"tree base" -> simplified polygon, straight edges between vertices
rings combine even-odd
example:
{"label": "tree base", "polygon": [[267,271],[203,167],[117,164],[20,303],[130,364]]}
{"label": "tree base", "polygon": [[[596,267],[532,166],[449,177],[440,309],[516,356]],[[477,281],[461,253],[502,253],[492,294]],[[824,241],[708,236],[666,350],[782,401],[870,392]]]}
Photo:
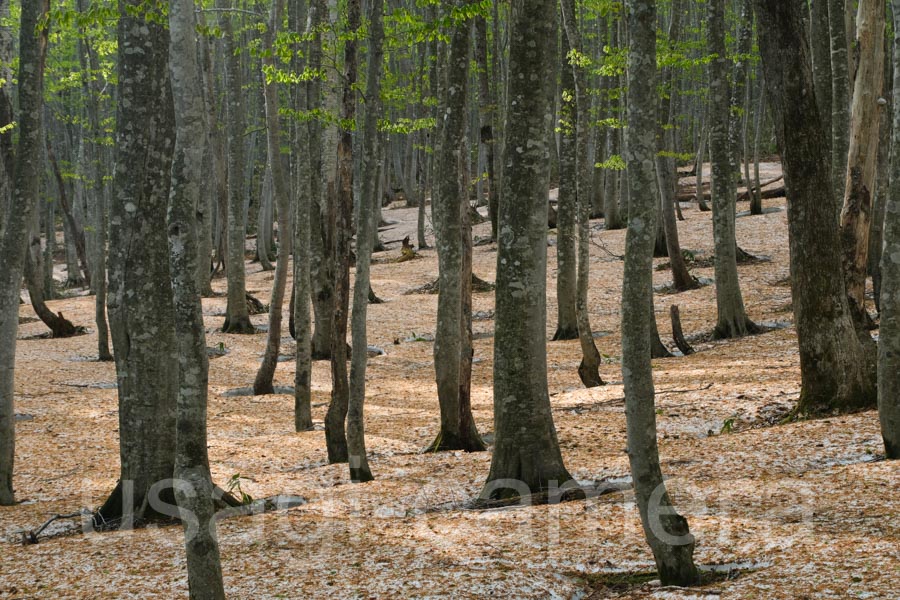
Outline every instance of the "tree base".
{"label": "tree base", "polygon": [[248,335],[258,333],[257,329],[253,326],[248,317],[242,317],[237,319],[226,317],[225,323],[223,324],[222,333],[233,334]]}
{"label": "tree base", "polygon": [[599,365],[587,365],[583,359],[578,368],[578,374],[582,382],[586,388],[592,388],[606,385],[599,373]]}
{"label": "tree base", "polygon": [[558,341],[571,340],[578,339],[578,333],[577,326],[566,327],[558,326],[556,331],[551,340],[552,341]]}
{"label": "tree base", "polygon": [[441,431],[431,445],[424,450],[424,453],[433,453],[447,451],[481,452],[486,450],[486,446],[480,435],[475,431],[457,435],[449,432]]}
{"label": "tree base", "polygon": [[731,321],[719,322],[713,331],[712,339],[715,340],[733,339],[761,333],[764,330],[757,325],[748,318],[744,318],[736,321]]}

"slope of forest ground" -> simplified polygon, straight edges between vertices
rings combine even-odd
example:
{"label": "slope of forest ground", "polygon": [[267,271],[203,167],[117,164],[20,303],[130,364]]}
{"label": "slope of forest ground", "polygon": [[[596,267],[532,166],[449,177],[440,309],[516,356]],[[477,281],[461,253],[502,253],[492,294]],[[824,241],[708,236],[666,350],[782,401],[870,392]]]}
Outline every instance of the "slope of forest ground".
{"label": "slope of forest ground", "polygon": [[[313,370],[315,432],[293,433],[292,396],[225,396],[227,391],[251,385],[264,347],[264,336],[221,335],[225,297],[204,300],[209,345],[228,351],[210,365],[209,439],[213,478],[222,485],[239,473],[242,490],[256,498],[285,494],[304,497],[305,504],[286,510],[224,520],[219,526],[226,588],[233,598],[296,598],[318,596],[349,598],[584,598],[588,597],[897,598],[900,575],[900,476],[897,465],[877,459],[883,451],[875,412],[781,425],[776,424],[799,398],[799,366],[790,303],[786,217],[783,199],[766,202],[767,214],[736,220],[740,247],[772,260],[739,266],[749,316],[774,328],[769,333],[734,341],[706,342],[715,320],[714,286],[679,294],[656,294],[657,319],[669,342],[668,305],[679,304],[685,331],[698,353],[654,361],[662,465],[679,510],[690,519],[699,563],[741,570],[699,590],[661,589],[628,574],[653,568],[634,503],[627,492],[549,506],[480,511],[459,508],[478,493],[490,466],[490,453],[421,454],[437,432],[438,412],[430,343],[438,296],[405,294],[437,277],[435,252],[422,250],[420,259],[396,264],[397,249],[376,255],[372,285],[385,304],[370,306],[370,342],[387,352],[370,360],[365,427],[375,482],[351,485],[345,465],[326,465],[322,423],[330,390],[329,364],[319,361]],[[16,375],[18,426],[16,486],[21,505],[0,510],[0,598],[184,597],[187,587],[181,527],[169,527],[127,532],[60,535],[23,547],[20,530],[35,528],[50,516],[98,505],[117,482],[118,462],[115,374],[112,363],[95,363],[96,341],[93,334],[64,340],[30,339],[45,329],[34,321],[21,326]],[[557,429],[568,469],[581,482],[628,482],[620,356],[619,304],[625,231],[602,232],[597,221],[592,250],[591,318],[604,363],[605,388],[582,390],[576,371],[580,358],[578,340],[548,343],[549,382]],[[492,433],[492,293],[475,294],[474,410],[480,432]],[[685,205],[686,220],[680,223],[682,245],[696,257],[694,276],[712,279],[711,215]],[[77,323],[92,325],[93,298],[79,297],[49,303]],[[415,209],[388,209],[385,218],[399,221],[383,238],[396,240],[414,229]],[[475,274],[493,281],[497,249],[489,245],[475,247]],[[272,275],[248,264],[248,289],[267,302]],[[555,248],[550,246],[548,278],[548,339],[555,328]],[[293,383],[293,361],[280,362],[275,382],[286,387]],[[654,283],[665,287],[670,273],[658,269]],[[285,331],[284,355],[291,355],[294,345]],[[488,225],[478,225],[475,236],[487,236]],[[253,323],[264,326],[267,315],[257,315]],[[32,317],[30,306],[23,305],[21,317]]]}

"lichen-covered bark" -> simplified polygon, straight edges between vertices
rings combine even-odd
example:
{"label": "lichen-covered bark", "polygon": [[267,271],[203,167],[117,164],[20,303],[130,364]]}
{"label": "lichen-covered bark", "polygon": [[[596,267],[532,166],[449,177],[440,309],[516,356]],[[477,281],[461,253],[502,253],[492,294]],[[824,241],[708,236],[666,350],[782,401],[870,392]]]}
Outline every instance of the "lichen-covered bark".
{"label": "lichen-covered bark", "polygon": [[[831,163],[833,188],[837,198],[844,198],[847,159],[849,148],[850,110],[850,80],[848,64],[849,58],[847,28],[846,24],[847,4],[846,0],[827,0],[831,58],[831,81],[832,87],[831,102]],[[840,210],[840,204],[835,204],[836,210]],[[836,211],[835,218],[839,215]]]}
{"label": "lichen-covered bark", "polygon": [[[891,157],[890,191],[886,198],[884,229],[884,249],[881,263],[882,279],[881,288],[880,335],[878,347],[878,408],[886,454],[889,459],[900,459],[900,152],[894,150]],[[900,147],[900,102],[895,100],[900,98],[900,0],[892,0],[894,24],[893,85],[893,128],[892,141],[895,149]]]}
{"label": "lichen-covered bark", "polygon": [[[435,158],[435,178],[433,190],[433,208],[437,251],[439,259],[439,293],[434,348],[435,372],[441,416],[440,430],[430,449],[435,450],[483,450],[484,446],[478,433],[471,412],[470,385],[460,385],[470,380],[471,331],[465,326],[470,320],[471,304],[471,259],[465,261],[466,239],[470,234],[467,217],[468,203],[468,163],[467,124],[469,117],[468,88],[471,36],[471,23],[461,21],[453,27],[444,73],[439,146],[441,151]],[[454,2],[453,7],[459,8],[461,2]]]}
{"label": "lichen-covered bark", "polygon": [[559,117],[560,132],[559,153],[559,184],[557,210],[557,294],[557,328],[552,340],[578,339],[578,329],[575,309],[577,288],[577,205],[576,182],[577,177],[576,140],[576,130],[577,108],[574,101],[575,87],[574,71],[567,58],[568,42],[564,39],[560,78],[563,95]]}
{"label": "lichen-covered bark", "polygon": [[[831,127],[832,103],[832,82],[830,32],[828,0],[810,0],[811,46],[816,100],[823,126],[829,131]],[[744,0],[748,5],[750,0]]]}
{"label": "lichen-covered bark", "polygon": [[215,530],[213,496],[207,449],[207,409],[208,361],[200,291],[197,275],[199,256],[197,208],[202,201],[202,190],[205,131],[201,78],[197,62],[196,25],[193,0],[171,0],[169,5],[170,71],[176,110],[176,139],[168,217],[168,238],[170,254],[171,282],[174,297],[178,366],[177,429],[175,471],[175,497],[181,512],[185,536],[189,593],[191,600],[224,600],[225,596],[218,543]]}
{"label": "lichen-covered bark", "polygon": [[[736,162],[735,158],[737,136],[730,133],[736,129],[736,119],[732,118],[727,69],[728,60],[725,42],[725,0],[710,0],[708,16],[709,30],[709,51],[716,56],[709,63],[710,99],[710,130],[709,137],[712,177],[713,226],[715,249],[715,276],[717,320],[713,335],[718,338],[739,337],[755,331],[755,326],[746,315],[738,278],[736,255],[735,219],[736,185],[735,176]],[[734,97],[743,98],[743,82],[735,82],[739,90]],[[740,80],[740,72],[747,73],[740,68],[736,68]]]}
{"label": "lichen-covered bark", "polygon": [[0,506],[14,505],[13,476],[15,448],[14,375],[20,292],[25,261],[27,239],[31,216],[37,202],[41,169],[43,90],[43,79],[47,45],[47,30],[36,31],[37,25],[49,11],[49,0],[35,0],[24,4],[21,10],[19,52],[18,92],[20,112],[17,119],[19,138],[16,154],[12,195],[0,245]]}
{"label": "lichen-covered bark", "polygon": [[[116,166],[113,183],[114,195],[111,207],[110,228],[108,311],[115,355],[118,388],[121,473],[118,485],[94,518],[96,523],[122,518],[121,527],[131,527],[131,518],[151,518],[160,511],[150,494],[153,485],[173,476],[176,441],[176,402],[178,394],[178,348],[175,342],[173,297],[170,282],[169,251],[165,224],[171,179],[172,152],[175,140],[173,103],[168,72],[168,29],[134,9],[145,4],[140,0],[122,1],[118,29],[118,100],[116,120]],[[158,5],[148,10],[159,11]]]}
{"label": "lichen-covered bark", "polygon": [[507,497],[563,485],[572,479],[563,463],[552,415],[547,386],[546,344],[547,193],[549,186],[549,144],[557,56],[556,45],[556,3],[550,0],[514,0],[511,5],[508,93],[506,108],[508,128],[504,139],[502,189],[499,217],[494,359],[494,409],[495,445],[489,476],[480,496],[484,498]]}
{"label": "lichen-covered bark", "polygon": [[652,258],[658,208],[658,187],[654,168],[656,121],[656,8],[654,0],[626,0],[626,7],[629,30],[627,126],[625,132],[627,152],[626,159],[631,197],[626,238],[625,268],[622,301],[623,362],[622,367],[626,401],[627,450],[634,482],[635,495],[646,539],[652,550],[662,585],[688,586],[699,583],[699,574],[693,562],[694,539],[684,518],[675,512],[667,493],[660,466],[656,430],[655,398],[651,363],[652,305]]}
{"label": "lichen-covered bark", "polygon": [[837,199],[833,192],[826,136],[819,120],[806,35],[802,24],[799,5],[771,0],[754,0],[759,27],[761,53],[767,94],[784,166],[786,187],[790,190],[788,213],[793,308],[799,343],[801,375],[801,397],[795,412],[799,416],[853,410],[875,405],[875,359],[866,353],[852,323],[842,275],[839,234],[835,224]]}

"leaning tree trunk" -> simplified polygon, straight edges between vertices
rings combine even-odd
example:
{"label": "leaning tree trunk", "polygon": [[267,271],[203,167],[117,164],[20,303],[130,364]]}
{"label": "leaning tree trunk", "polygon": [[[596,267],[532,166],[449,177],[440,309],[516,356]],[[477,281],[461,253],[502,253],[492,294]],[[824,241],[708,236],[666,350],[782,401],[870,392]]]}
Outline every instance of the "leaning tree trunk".
{"label": "leaning tree trunk", "polygon": [[859,5],[856,43],[858,68],[855,81],[851,110],[849,151],[847,159],[841,222],[841,235],[844,275],[852,314],[858,327],[865,328],[869,318],[865,308],[868,244],[875,190],[880,118],[880,104],[883,82],[885,6],[883,0],[861,0]]}
{"label": "leaning tree trunk", "polygon": [[383,0],[369,0],[369,47],[367,73],[366,104],[363,149],[363,178],[357,220],[357,258],[353,297],[352,330],[352,359],[350,377],[350,395],[347,426],[347,440],[349,455],[350,479],[356,483],[374,480],[367,458],[364,428],[364,404],[366,388],[365,380],[367,363],[367,328],[366,323],[370,285],[370,267],[373,244],[368,242],[377,234],[376,205],[380,201],[378,179],[380,159],[378,121],[382,114],[380,95],[384,53]]}
{"label": "leaning tree trunk", "polygon": [[[471,24],[463,20],[454,26],[445,71],[444,100],[442,104],[443,122],[440,127],[440,152],[436,159],[433,205],[437,252],[439,259],[439,293],[434,350],[434,363],[441,417],[440,430],[429,450],[458,450],[475,451],[484,450],[484,445],[477,431],[471,411],[470,386],[460,384],[471,380],[470,335],[466,325],[470,316],[465,309],[471,309],[471,261],[465,264],[464,257],[466,250],[464,236],[470,235],[464,215],[468,209],[468,178],[467,111]],[[463,3],[456,1],[451,8],[459,8]]]}
{"label": "leaning tree trunk", "polygon": [[[328,459],[331,464],[348,462],[348,450],[345,429],[349,400],[349,385],[347,367],[347,332],[350,295],[350,263],[352,228],[353,196],[353,146],[352,131],[342,127],[338,147],[338,177],[333,231],[334,235],[331,251],[335,269],[335,287],[333,320],[331,324],[331,354],[332,394],[325,420]],[[355,87],[357,83],[358,62],[358,41],[356,37],[361,26],[361,15],[360,0],[348,0],[347,11],[347,29],[349,36],[344,45],[344,73],[341,108],[341,118],[344,123],[352,122],[356,116]]]}
{"label": "leaning tree trunk", "polygon": [[774,0],[754,0],[760,35],[760,45],[768,99],[784,164],[786,186],[791,192],[788,215],[793,307],[800,351],[801,395],[795,414],[799,416],[856,410],[874,405],[876,398],[875,363],[865,351],[851,318],[842,275],[839,233],[835,226],[836,198],[832,189],[826,135],[819,120],[806,35],[802,25],[799,4]]}
{"label": "leaning tree trunk", "polygon": [[565,34],[568,41],[563,47],[569,47],[574,53],[570,67],[574,72],[575,102],[576,106],[575,125],[575,188],[578,228],[578,255],[576,301],[576,315],[582,358],[578,370],[579,377],[586,387],[595,387],[605,385],[598,371],[602,359],[594,341],[588,310],[588,298],[590,254],[590,222],[591,200],[590,187],[592,168],[589,159],[589,123],[590,103],[587,86],[587,74],[580,61],[584,51],[578,26],[574,0],[564,0],[561,4]]}
{"label": "leaning tree trunk", "polygon": [[193,0],[171,0],[169,14],[171,80],[176,109],[176,146],[171,178],[171,191],[168,220],[171,278],[175,310],[175,328],[178,352],[179,388],[177,399],[177,429],[175,471],[175,497],[181,512],[192,516],[183,518],[187,561],[189,595],[192,600],[224,600],[225,596],[218,542],[215,529],[213,495],[207,448],[207,410],[208,360],[200,290],[197,276],[199,257],[198,207],[203,201],[202,187],[205,139],[204,109],[195,38],[196,24]]}
{"label": "leaning tree trunk", "polygon": [[[890,459],[900,459],[900,152],[894,150],[891,157],[891,168],[890,191],[885,199],[884,244],[881,265],[880,337],[878,347],[878,409],[886,455]],[[893,127],[892,140],[894,148],[900,148],[900,0],[892,0],[894,25],[893,84]]]}
{"label": "leaning tree trunk", "polygon": [[22,4],[20,26],[18,91],[20,112],[18,122],[19,139],[16,154],[12,195],[0,245],[0,506],[14,505],[13,473],[15,451],[14,374],[20,293],[31,214],[35,209],[39,192],[40,170],[42,146],[43,81],[48,35],[47,28],[37,29],[38,23],[45,19],[49,9],[49,0],[35,1]]}
{"label": "leaning tree trunk", "polygon": [[78,331],[74,325],[60,313],[55,313],[47,307],[43,272],[44,268],[40,229],[40,214],[36,209],[33,213],[32,230],[26,259],[24,277],[32,308],[40,319],[50,330],[53,338],[62,338],[74,336]]}
{"label": "leaning tree trunk", "polygon": [[175,138],[174,115],[168,70],[169,35],[167,28],[135,11],[142,0],[130,0],[122,5],[118,28],[119,61],[116,130],[117,166],[113,183],[116,192],[111,208],[108,309],[115,356],[118,387],[121,477],[114,491],[94,517],[97,524],[130,528],[137,521],[158,517],[161,499],[154,485],[173,476],[176,441],[176,405],[178,394],[178,351],[175,341],[174,316],[166,227],[166,213],[171,181],[172,152]]}
{"label": "leaning tree trunk", "polygon": [[715,279],[717,310],[717,321],[713,336],[719,339],[739,337],[755,332],[757,328],[747,315],[745,310],[737,272],[735,221],[736,186],[735,177],[735,150],[732,146],[732,138],[730,124],[730,109],[725,38],[725,0],[709,0],[709,48],[714,57],[709,64],[710,96],[710,140],[713,212],[713,228],[715,243]]}
{"label": "leaning tree trunk", "polygon": [[[244,134],[246,119],[243,96],[240,54],[237,54],[231,15],[225,13],[221,20],[225,54],[225,90],[227,110],[227,171],[228,193],[226,236],[227,307],[223,329],[225,333],[245,334],[254,333],[255,329],[250,321],[246,298],[244,254],[245,235],[243,206],[244,198]],[[217,7],[226,11],[230,9],[231,0],[217,0]]]}
{"label": "leaning tree trunk", "polygon": [[502,187],[499,220],[494,359],[494,407],[495,443],[490,472],[481,494],[482,498],[513,497],[546,490],[568,483],[572,478],[564,466],[553,420],[547,385],[546,345],[547,192],[549,188],[549,147],[557,54],[556,2],[549,0],[514,0],[511,4],[508,92],[506,111],[508,128],[504,136]]}
{"label": "leaning tree trunk", "polygon": [[253,388],[256,395],[274,393],[273,381],[276,368],[282,333],[282,313],[291,249],[291,218],[290,187],[281,156],[281,132],[278,102],[278,86],[274,78],[275,61],[274,42],[284,14],[286,0],[275,0],[272,5],[270,22],[263,39],[263,67],[274,72],[267,76],[264,85],[264,95],[268,158],[275,200],[279,233],[278,254],[268,315],[269,323],[265,353],[255,379]]}
{"label": "leaning tree trunk", "polygon": [[689,586],[699,584],[699,573],[693,561],[694,539],[684,518],[676,513],[667,492],[660,466],[656,429],[655,397],[650,351],[652,308],[652,255],[656,228],[658,187],[654,167],[656,120],[656,9],[654,0],[626,0],[629,27],[628,74],[629,95],[626,131],[627,166],[631,198],[626,239],[625,269],[622,301],[623,363],[622,367],[626,401],[627,450],[635,488],[635,495],[646,539],[653,553],[662,585]]}

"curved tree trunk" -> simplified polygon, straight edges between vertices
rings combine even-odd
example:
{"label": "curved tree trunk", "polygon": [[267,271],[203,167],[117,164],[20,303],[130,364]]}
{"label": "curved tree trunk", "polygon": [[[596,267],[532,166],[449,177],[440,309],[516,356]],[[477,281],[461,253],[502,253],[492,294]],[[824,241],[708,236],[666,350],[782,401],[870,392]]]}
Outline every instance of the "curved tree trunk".
{"label": "curved tree trunk", "polygon": [[18,120],[19,139],[16,154],[13,185],[7,218],[0,244],[0,506],[14,505],[13,476],[15,449],[14,372],[20,294],[31,214],[35,209],[39,193],[42,134],[43,92],[43,80],[48,32],[46,28],[38,31],[37,26],[49,11],[49,0],[37,0],[22,4],[20,26],[18,91],[20,112]]}
{"label": "curved tree trunk", "polygon": [[690,533],[686,520],[676,512],[667,493],[660,466],[656,430],[655,398],[650,353],[652,306],[652,255],[658,206],[658,186],[653,167],[656,148],[654,137],[656,130],[656,9],[654,0],[626,0],[629,27],[628,76],[629,93],[626,137],[629,186],[632,192],[626,240],[625,269],[622,300],[623,364],[626,404],[627,450],[635,488],[635,495],[646,539],[652,550],[662,585],[689,586],[699,584],[699,573],[693,562],[694,538]]}
{"label": "curved tree trunk", "polygon": [[759,23],[760,45],[768,99],[784,164],[786,186],[792,191],[788,210],[793,308],[800,350],[801,394],[795,414],[799,416],[856,410],[874,405],[876,401],[875,361],[866,353],[851,319],[842,273],[839,234],[835,226],[836,198],[831,187],[830,164],[825,137],[812,91],[814,86],[805,31],[802,24],[799,4],[770,0],[754,0]]}
{"label": "curved tree trunk", "polygon": [[[268,315],[269,325],[265,352],[254,382],[253,388],[256,395],[274,393],[273,382],[282,335],[283,305],[289,266],[289,257],[292,250],[290,188],[287,175],[284,170],[281,154],[281,130],[279,113],[278,86],[274,79],[264,81],[264,96],[268,159],[277,214],[279,237],[278,254]],[[272,5],[270,21],[263,40],[264,51],[263,66],[268,69],[275,69],[274,42],[282,22],[285,8],[285,0],[275,0]]]}
{"label": "curved tree trunk", "polygon": [[25,264],[24,277],[32,307],[39,318],[50,330],[53,338],[62,338],[74,336],[78,331],[74,325],[60,313],[56,314],[47,307],[43,274],[43,257],[39,224],[39,213],[34,211],[33,229]]}
{"label": "curved tree trunk", "polygon": [[207,409],[208,363],[205,331],[198,278],[199,249],[198,208],[204,200],[201,189],[205,140],[204,109],[195,38],[196,26],[193,0],[171,0],[169,14],[171,79],[176,108],[176,140],[168,220],[171,278],[175,309],[175,326],[179,364],[175,477],[175,496],[183,518],[187,564],[189,593],[191,600],[224,600],[225,596],[220,555],[213,517],[215,511],[207,448]]}
{"label": "curved tree trunk", "polygon": [[494,359],[495,446],[489,475],[481,494],[481,498],[503,498],[543,491],[566,484],[572,479],[563,462],[552,415],[547,386],[546,343],[547,191],[549,187],[549,146],[553,95],[555,91],[553,72],[558,67],[556,45],[556,3],[550,0],[513,0],[511,8],[508,92],[506,112],[509,127],[504,137],[502,186],[499,221]]}

